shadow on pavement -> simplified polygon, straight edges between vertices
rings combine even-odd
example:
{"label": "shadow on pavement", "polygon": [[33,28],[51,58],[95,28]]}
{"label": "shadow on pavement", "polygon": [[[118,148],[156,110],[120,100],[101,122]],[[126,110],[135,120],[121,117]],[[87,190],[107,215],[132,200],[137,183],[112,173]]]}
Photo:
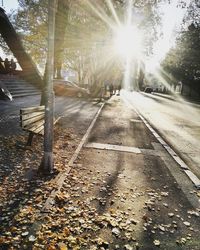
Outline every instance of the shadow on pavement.
{"label": "shadow on pavement", "polygon": [[[116,183],[118,180],[118,175],[121,173],[123,160],[123,156],[121,155],[119,156],[118,154],[118,158],[116,163],[116,167],[113,173],[105,180],[105,184],[102,186],[101,187],[101,192],[99,192],[100,201],[98,205],[97,206],[97,211],[99,214],[103,214],[107,208],[108,207],[110,206],[110,200],[112,197],[113,188],[115,187]],[[112,205],[112,202],[111,203]]]}

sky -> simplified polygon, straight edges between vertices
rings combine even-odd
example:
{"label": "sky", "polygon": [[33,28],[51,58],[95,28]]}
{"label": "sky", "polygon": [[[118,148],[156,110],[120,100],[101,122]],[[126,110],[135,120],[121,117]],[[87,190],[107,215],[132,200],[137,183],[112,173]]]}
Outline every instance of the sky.
{"label": "sky", "polygon": [[[7,14],[13,10],[17,9],[18,5],[18,1],[16,0],[0,0],[0,7],[3,7],[5,9],[6,13]],[[5,56],[1,48],[0,49],[0,56],[4,59]],[[10,59],[12,58],[10,57],[12,56],[8,57]],[[3,2],[3,6],[2,4]]]}
{"label": "sky", "polygon": [[179,0],[173,0],[169,3],[161,4],[160,6],[160,10],[162,14],[162,21],[161,19],[162,24],[163,36],[155,43],[154,48],[154,54],[146,63],[146,70],[150,72],[154,72],[157,67],[159,67],[160,63],[170,49],[172,47],[175,45],[176,37],[177,34],[180,29],[184,16],[191,1],[189,0],[186,3],[186,7],[184,8],[177,8],[177,3],[178,5]]}
{"label": "sky", "polygon": [[172,0],[170,4],[165,3],[160,6],[160,11],[163,12],[162,21],[163,37],[158,40],[154,47],[154,54],[155,52],[154,60],[159,62],[165,55],[169,50],[175,43],[176,34],[179,29],[180,31],[180,26],[182,22],[188,6],[190,4],[190,0],[187,1],[186,8],[177,8],[178,0]]}
{"label": "sky", "polygon": [[6,11],[6,13],[9,13],[12,9],[16,9],[18,6],[18,1],[16,0],[2,0],[4,1],[0,0],[0,4],[1,4],[0,6],[2,7],[2,3],[3,1],[3,7]]}

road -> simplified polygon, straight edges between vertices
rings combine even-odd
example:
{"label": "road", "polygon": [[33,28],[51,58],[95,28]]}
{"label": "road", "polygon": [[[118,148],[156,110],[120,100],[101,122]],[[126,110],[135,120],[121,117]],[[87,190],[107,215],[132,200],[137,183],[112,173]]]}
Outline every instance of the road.
{"label": "road", "polygon": [[[161,96],[153,94],[140,93],[136,92],[128,92],[122,91],[121,96],[123,100],[127,101],[142,114],[159,133],[172,147],[175,151],[186,163],[196,175],[200,178],[200,160],[199,156],[200,152],[200,105],[187,102],[180,99],[175,99],[169,96]],[[61,97],[56,97],[55,102],[55,115],[65,117],[65,121],[67,118],[66,126],[76,128],[78,133],[82,134],[89,125],[91,120],[98,108],[96,104],[82,99]],[[19,125],[19,111],[21,107],[27,107],[37,105],[40,101],[40,96],[34,96],[30,98],[27,97],[16,99],[12,102],[0,101],[0,135],[18,133],[22,132],[22,131]]]}
{"label": "road", "polygon": [[[55,117],[61,116],[61,117],[65,118],[65,123],[67,127],[75,127],[78,133],[84,133],[84,130],[86,130],[98,109],[98,103],[96,102],[88,101],[83,99],[68,97],[55,97]],[[40,96],[36,94],[36,96],[17,98],[13,102],[7,101],[0,101],[0,135],[12,135],[22,133],[22,128],[21,130],[20,125],[19,116],[20,108],[24,107],[37,106],[40,102]]]}
{"label": "road", "polygon": [[194,173],[200,178],[200,157],[199,159],[200,151],[200,105],[192,103],[187,102],[180,98],[180,97],[176,99],[172,97],[164,95],[149,94],[136,92],[127,92],[123,91],[122,96],[123,100],[127,101],[142,114],[157,131],[172,147],[176,153],[180,156]]}

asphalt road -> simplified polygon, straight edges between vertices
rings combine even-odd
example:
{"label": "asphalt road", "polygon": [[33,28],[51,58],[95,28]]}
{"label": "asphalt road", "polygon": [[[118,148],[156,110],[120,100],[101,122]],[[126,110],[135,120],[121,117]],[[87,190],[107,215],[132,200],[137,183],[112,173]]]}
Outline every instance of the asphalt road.
{"label": "asphalt road", "polygon": [[154,94],[150,94],[134,92],[127,92],[123,91],[122,96],[124,100],[128,100],[130,104],[140,112],[159,133],[172,147],[177,154],[182,158],[193,172],[200,178],[200,157],[199,159],[200,151],[200,105],[184,101],[184,100],[177,96],[176,98],[164,95],[162,96]]}
{"label": "asphalt road", "polygon": [[[55,117],[61,116],[65,121],[65,127],[75,127],[77,130],[77,132],[83,134],[89,125],[93,117],[98,109],[98,102],[93,101],[89,100],[70,97],[55,97]],[[40,101],[40,95],[35,95],[37,96],[32,96],[20,98],[17,98],[11,102],[9,101],[4,101],[0,100],[0,136],[9,135],[19,134],[23,132],[20,126],[20,122],[19,118],[20,108],[27,107],[35,106],[39,105]]]}

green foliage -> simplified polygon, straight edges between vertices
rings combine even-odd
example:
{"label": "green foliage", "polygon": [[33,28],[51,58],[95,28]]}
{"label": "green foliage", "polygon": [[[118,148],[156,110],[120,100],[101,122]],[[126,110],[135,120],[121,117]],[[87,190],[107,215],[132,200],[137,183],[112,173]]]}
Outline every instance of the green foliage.
{"label": "green foliage", "polygon": [[200,24],[200,0],[193,0],[192,2],[191,0],[189,7],[187,9],[187,14],[184,19],[184,21],[187,25],[191,25],[189,24],[194,23],[199,26]]}
{"label": "green foliage", "polygon": [[[160,23],[160,15],[157,10],[157,4],[166,0],[150,1],[139,0],[133,1],[113,0],[113,10],[108,0],[95,0],[91,1],[73,0],[59,0],[63,4],[63,9],[59,9],[60,15],[56,24],[57,30],[55,39],[58,58],[56,56],[56,61],[62,61],[66,67],[73,69],[81,74],[82,79],[90,69],[93,73],[99,75],[106,67],[105,62],[112,68],[114,73],[119,69],[120,62],[115,65],[113,58],[107,59],[112,47],[113,26],[116,26],[117,22],[116,18],[113,13],[116,12],[120,23],[126,22],[127,8],[127,4],[133,3],[131,6],[133,15],[132,22],[144,33],[144,53],[148,53],[152,50],[153,43],[157,40],[160,35],[157,28]],[[20,7],[14,17],[14,24],[24,43],[24,45],[36,63],[41,65],[45,65],[47,48],[47,0],[19,0]],[[64,13],[66,9],[65,3],[69,8],[69,13]],[[111,69],[109,74],[114,74]]]}
{"label": "green foliage", "polygon": [[175,78],[184,82],[188,82],[189,81],[193,82],[199,80],[200,74],[200,56],[199,58],[200,50],[200,27],[198,26],[194,26],[193,24],[188,27],[188,30],[184,31],[182,31],[177,41],[176,47],[170,50],[162,64],[163,68],[168,72],[172,74]]}
{"label": "green foliage", "polygon": [[31,55],[34,61],[39,64],[42,63],[44,64],[46,59],[47,45],[47,0],[41,0],[40,1],[34,0],[19,0],[19,5],[20,7],[17,12],[13,17],[13,22],[15,26],[16,30],[21,37],[23,42],[26,49]]}

